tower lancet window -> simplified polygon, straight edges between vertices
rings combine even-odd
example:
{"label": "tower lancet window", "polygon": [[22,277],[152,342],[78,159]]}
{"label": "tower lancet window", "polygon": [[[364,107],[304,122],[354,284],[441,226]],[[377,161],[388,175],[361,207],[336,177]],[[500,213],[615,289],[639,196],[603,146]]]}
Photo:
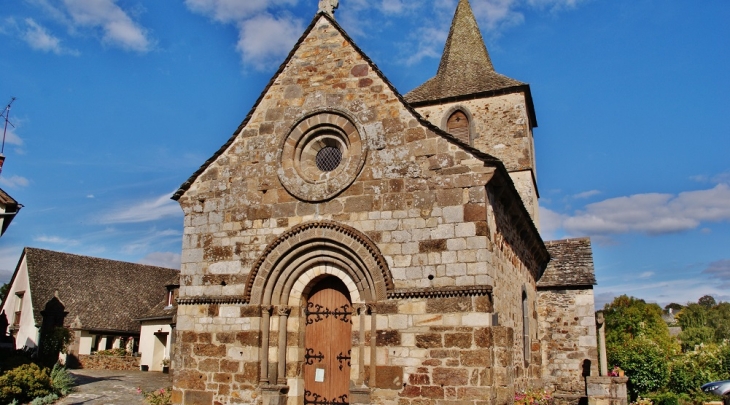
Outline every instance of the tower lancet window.
{"label": "tower lancet window", "polygon": [[447,126],[446,130],[455,137],[465,143],[471,145],[470,127],[470,123],[468,118],[466,114],[461,110],[457,110],[448,118],[447,122]]}

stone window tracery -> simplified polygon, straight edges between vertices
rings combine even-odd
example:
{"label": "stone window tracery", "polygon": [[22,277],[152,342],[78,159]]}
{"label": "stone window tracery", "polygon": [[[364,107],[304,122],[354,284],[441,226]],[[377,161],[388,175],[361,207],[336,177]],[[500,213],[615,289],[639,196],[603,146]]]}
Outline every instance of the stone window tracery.
{"label": "stone window tracery", "polygon": [[368,146],[361,136],[361,132],[352,120],[343,114],[335,112],[323,112],[303,118],[283,139],[279,159],[280,165],[278,176],[285,189],[294,196],[304,201],[317,202],[332,198],[347,188],[359,174],[365,161]]}

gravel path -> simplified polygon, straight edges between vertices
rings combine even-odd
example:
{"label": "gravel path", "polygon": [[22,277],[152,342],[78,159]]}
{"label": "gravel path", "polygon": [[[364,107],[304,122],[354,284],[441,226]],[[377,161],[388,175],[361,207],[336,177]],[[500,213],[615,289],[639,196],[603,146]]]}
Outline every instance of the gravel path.
{"label": "gravel path", "polygon": [[75,391],[55,403],[57,405],[74,405],[78,404],[89,405],[130,405],[143,404],[142,395],[137,393],[137,387],[141,387],[145,391],[150,391],[168,387],[172,385],[172,375],[158,372],[100,370],[69,370],[77,382]]}

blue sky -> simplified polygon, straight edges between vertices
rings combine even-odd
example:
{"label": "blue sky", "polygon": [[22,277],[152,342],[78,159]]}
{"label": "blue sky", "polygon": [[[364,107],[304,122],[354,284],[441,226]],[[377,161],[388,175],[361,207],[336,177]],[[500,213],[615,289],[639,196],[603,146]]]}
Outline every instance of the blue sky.
{"label": "blue sky", "polygon": [[[6,0],[0,20],[0,104],[17,97],[10,115],[15,127],[5,140],[6,165],[0,177],[0,186],[25,206],[0,241],[0,281],[8,281],[24,246],[177,267],[181,248],[182,212],[168,196],[229,138],[317,10],[317,0],[190,0],[145,2],[138,0]],[[622,293],[661,303],[695,301],[706,293],[730,301],[730,168],[729,77],[730,3],[723,0],[692,1],[666,0],[472,0],[472,4],[497,72],[531,84],[539,126],[535,131],[543,237],[547,239],[587,235],[593,238],[598,305]],[[457,0],[341,0],[335,18],[404,94],[434,75]]]}

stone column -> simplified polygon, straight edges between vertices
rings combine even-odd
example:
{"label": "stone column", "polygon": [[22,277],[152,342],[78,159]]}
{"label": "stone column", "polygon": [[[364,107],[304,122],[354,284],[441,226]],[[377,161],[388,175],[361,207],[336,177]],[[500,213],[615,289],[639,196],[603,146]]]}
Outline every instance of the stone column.
{"label": "stone column", "polygon": [[596,323],[598,327],[599,339],[599,350],[600,356],[599,360],[600,368],[600,376],[607,376],[608,372],[607,367],[607,358],[605,342],[605,320],[604,315],[602,311],[598,311],[596,315]]}
{"label": "stone column", "polygon": [[272,307],[270,306],[266,305],[261,307],[261,333],[262,337],[261,342],[262,346],[260,352],[261,363],[260,378],[260,383],[265,384],[269,384],[268,365],[269,340],[270,318]]}
{"label": "stone column", "polygon": [[376,352],[377,325],[376,320],[376,307],[374,303],[367,304],[371,317],[371,324],[370,329],[371,333],[370,342],[370,354],[369,385],[371,388],[376,386],[376,363],[377,359]]}
{"label": "stone column", "polygon": [[365,338],[366,334],[365,327],[365,317],[368,311],[367,305],[360,305],[357,307],[359,318],[359,338],[358,357],[359,361],[358,366],[358,377],[355,383],[359,386],[362,386],[364,382],[364,368]]}
{"label": "stone column", "polygon": [[277,384],[284,385],[286,384],[286,353],[287,323],[288,317],[291,311],[291,308],[287,306],[279,306],[277,309],[277,314],[279,318],[278,351],[278,363]]}

